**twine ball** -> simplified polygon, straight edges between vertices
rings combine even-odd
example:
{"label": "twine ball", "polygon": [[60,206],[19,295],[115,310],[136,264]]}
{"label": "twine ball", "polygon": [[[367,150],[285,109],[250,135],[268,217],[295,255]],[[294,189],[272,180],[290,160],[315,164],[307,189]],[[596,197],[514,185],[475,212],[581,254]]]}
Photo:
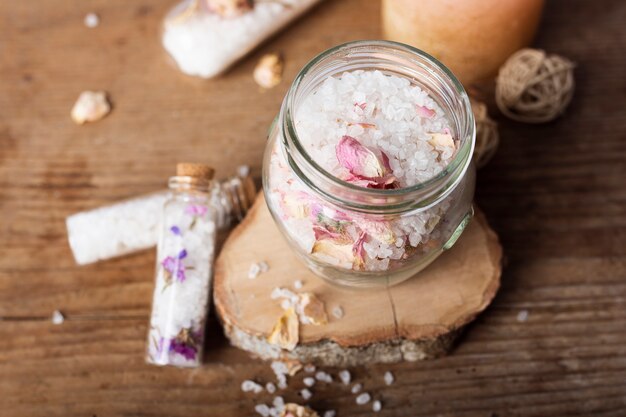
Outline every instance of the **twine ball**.
{"label": "twine ball", "polygon": [[476,140],[474,152],[474,156],[475,162],[478,168],[486,165],[496,152],[499,144],[499,135],[496,122],[491,119],[487,112],[487,106],[483,103],[473,99],[470,99],[472,109],[476,124]]}
{"label": "twine ball", "polygon": [[500,69],[496,82],[496,103],[503,114],[514,120],[531,123],[540,123],[553,120],[563,112],[572,99],[575,84],[573,75],[574,63],[563,57],[556,55],[547,55],[545,51],[527,48],[519,51],[512,55]]}

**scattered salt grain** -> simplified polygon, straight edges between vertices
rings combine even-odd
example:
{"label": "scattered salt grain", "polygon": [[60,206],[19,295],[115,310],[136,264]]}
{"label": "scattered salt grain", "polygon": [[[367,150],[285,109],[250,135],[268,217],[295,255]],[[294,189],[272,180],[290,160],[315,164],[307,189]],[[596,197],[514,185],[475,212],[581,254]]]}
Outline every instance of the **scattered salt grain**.
{"label": "scattered salt grain", "polygon": [[340,319],[344,316],[344,312],[342,307],[341,306],[337,306],[333,308],[332,313],[335,318]]}
{"label": "scattered salt grain", "polygon": [[105,117],[110,112],[111,108],[104,91],[83,91],[78,98],[71,111],[71,119],[77,124],[81,125],[87,122],[95,122]]}
{"label": "scattered salt grain", "polygon": [[336,415],[336,411],[334,410],[327,410],[323,415],[323,417],[335,417]]}
{"label": "scattered salt grain", "polygon": [[263,391],[263,387],[259,384],[251,380],[246,380],[242,382],[241,389],[244,392],[253,392],[257,394]]}
{"label": "scattered salt grain", "polygon": [[285,403],[283,397],[279,396],[276,396],[273,401],[273,405],[277,410],[282,411],[282,410],[284,407]]}
{"label": "scattered salt grain", "polygon": [[94,28],[98,26],[100,22],[100,19],[98,15],[94,13],[89,13],[85,16],[84,21],[84,23],[86,27],[90,28]]}
{"label": "scattered salt grain", "polygon": [[276,387],[274,383],[268,382],[265,387],[266,391],[270,394],[271,394],[275,393],[276,389]]}
{"label": "scattered salt grain", "polygon": [[517,315],[517,321],[521,323],[522,322],[526,322],[528,319],[529,315],[529,311],[527,310],[521,310]]}
{"label": "scattered salt grain", "polygon": [[308,364],[304,366],[304,371],[308,373],[312,373],[316,371],[316,367],[315,366],[311,364]]}
{"label": "scattered salt grain", "polygon": [[372,405],[372,409],[374,412],[378,412],[381,411],[382,407],[381,401],[377,400],[375,401],[374,401]]}
{"label": "scattered salt grain", "polygon": [[384,380],[385,384],[389,386],[390,385],[394,383],[395,379],[393,374],[390,371],[386,371],[384,375]]}
{"label": "scattered salt grain", "polygon": [[359,393],[362,389],[362,384],[360,383],[356,383],[358,384],[353,385],[351,389],[351,393],[354,394],[355,394]]}
{"label": "scattered salt grain", "polygon": [[363,393],[359,395],[358,395],[355,400],[357,405],[363,405],[368,403],[371,399],[371,397],[369,393]]}
{"label": "scattered salt grain", "polygon": [[320,371],[316,373],[315,378],[319,381],[328,383],[332,383],[333,381],[332,376],[326,372]]}
{"label": "scattered salt grain", "polygon": [[338,373],[340,379],[344,385],[349,385],[351,381],[351,375],[349,371],[347,370],[343,370]]}
{"label": "scattered salt grain", "polygon": [[308,387],[312,387],[315,383],[315,378],[311,377],[307,377],[303,379],[303,383]]}
{"label": "scattered salt grain", "polygon": [[261,270],[259,264],[255,263],[252,263],[250,267],[248,273],[248,278],[251,279],[255,279],[260,274]]}
{"label": "scattered salt grain", "polygon": [[51,320],[53,324],[58,325],[62,324],[64,322],[65,318],[63,314],[58,310],[55,310],[52,315]]}
{"label": "scattered salt grain", "polygon": [[261,273],[265,273],[265,272],[269,271],[269,266],[267,262],[263,261],[259,262],[258,264]]}
{"label": "scattered salt grain", "polygon": [[294,282],[294,288],[297,289],[302,289],[303,285],[303,282],[300,280],[298,280]]}
{"label": "scattered salt grain", "polygon": [[255,406],[255,411],[259,414],[264,417],[269,417],[270,415],[270,408],[265,404],[259,404]]}
{"label": "scattered salt grain", "polygon": [[287,385],[286,380],[282,380],[284,381],[280,381],[277,383],[277,387],[282,390],[286,389],[287,387]]}
{"label": "scattered salt grain", "polygon": [[312,397],[312,393],[309,389],[305,388],[306,389],[302,389],[300,392],[301,395],[304,400],[308,400]]}

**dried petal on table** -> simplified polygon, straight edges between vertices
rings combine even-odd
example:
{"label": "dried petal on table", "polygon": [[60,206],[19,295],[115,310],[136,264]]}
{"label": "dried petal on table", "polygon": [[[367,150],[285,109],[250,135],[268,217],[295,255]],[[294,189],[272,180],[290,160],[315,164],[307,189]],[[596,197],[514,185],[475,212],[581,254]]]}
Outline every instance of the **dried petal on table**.
{"label": "dried petal on table", "polygon": [[268,89],[276,86],[281,82],[284,66],[282,58],[277,54],[265,54],[259,61],[254,70],[253,77],[257,84],[262,87]]}
{"label": "dried petal on table", "polygon": [[287,403],[280,416],[283,417],[319,417],[319,414],[315,412],[315,411],[308,407],[299,405],[294,403]]}
{"label": "dried petal on table", "polygon": [[304,293],[300,295],[298,306],[301,318],[304,324],[322,325],[328,323],[328,319],[325,310],[324,303],[312,293]]}
{"label": "dried petal on table", "polygon": [[105,92],[101,91],[94,92],[92,91],[83,91],[80,95],[73,107],[71,111],[71,116],[73,121],[78,124],[83,124],[87,122],[92,122],[97,121],[105,117],[110,112],[111,108],[110,104],[107,99]]}
{"label": "dried petal on table", "polygon": [[283,349],[291,351],[296,347],[299,339],[299,320],[294,308],[289,308],[280,316],[271,333],[267,340],[270,343],[279,346]]}

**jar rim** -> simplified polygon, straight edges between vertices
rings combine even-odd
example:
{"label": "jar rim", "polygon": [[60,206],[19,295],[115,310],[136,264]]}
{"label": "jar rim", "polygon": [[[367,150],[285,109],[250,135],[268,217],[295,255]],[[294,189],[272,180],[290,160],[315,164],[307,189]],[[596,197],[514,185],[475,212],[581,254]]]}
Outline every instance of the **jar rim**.
{"label": "jar rim", "polygon": [[[451,175],[454,184],[448,184],[449,191],[445,195],[449,194],[462,178],[471,161],[475,142],[475,123],[468,95],[460,82],[448,68],[430,54],[411,46],[397,42],[382,40],[361,40],[340,44],[319,54],[304,66],[297,75],[292,84],[281,109],[281,118],[283,122],[283,139],[289,158],[294,156],[291,151],[291,146],[302,156],[301,161],[313,170],[319,180],[327,182],[333,186],[340,187],[367,199],[378,199],[392,197],[406,197],[432,188]],[[293,117],[295,110],[295,96],[307,76],[327,59],[339,53],[349,50],[361,52],[378,48],[385,49],[389,52],[407,53],[411,56],[418,57],[434,68],[428,72],[435,77],[438,70],[445,77],[444,81],[453,88],[459,99],[464,110],[464,121],[469,130],[465,132],[458,132],[461,144],[452,161],[445,166],[442,171],[426,180],[410,186],[394,189],[381,189],[365,188],[340,179],[325,169],[312,158],[299,140]],[[435,205],[443,196],[438,196],[435,201],[426,199],[422,207]],[[301,178],[303,174],[298,164],[289,162]],[[327,195],[313,181],[309,181],[310,185]],[[350,58],[351,53],[345,56]]]}

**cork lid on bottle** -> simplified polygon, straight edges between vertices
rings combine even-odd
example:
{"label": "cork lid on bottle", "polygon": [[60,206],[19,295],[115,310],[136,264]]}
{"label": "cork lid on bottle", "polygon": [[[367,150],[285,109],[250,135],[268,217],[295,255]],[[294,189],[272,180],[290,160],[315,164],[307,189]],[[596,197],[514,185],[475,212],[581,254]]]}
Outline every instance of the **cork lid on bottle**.
{"label": "cork lid on bottle", "polygon": [[195,179],[207,181],[207,182],[212,180],[214,176],[215,170],[211,167],[207,165],[203,164],[195,163],[178,163],[176,167],[176,175],[180,177],[191,177]]}

